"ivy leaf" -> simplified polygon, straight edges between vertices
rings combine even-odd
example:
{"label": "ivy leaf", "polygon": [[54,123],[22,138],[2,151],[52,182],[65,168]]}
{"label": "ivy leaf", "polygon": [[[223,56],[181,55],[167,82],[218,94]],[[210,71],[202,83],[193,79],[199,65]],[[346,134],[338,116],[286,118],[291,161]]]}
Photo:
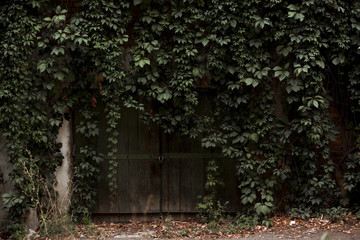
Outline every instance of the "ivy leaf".
{"label": "ivy leaf", "polygon": [[135,65],[140,66],[142,68],[146,65],[150,65],[150,60],[146,58],[145,58],[143,59],[142,59],[139,61],[135,63]]}
{"label": "ivy leaf", "polygon": [[266,215],[267,214],[271,212],[269,211],[271,211],[269,207],[264,204],[258,204],[260,205],[255,205],[256,207],[255,206],[257,214],[262,214]]}
{"label": "ivy leaf", "polygon": [[47,64],[43,62],[39,62],[37,68],[40,72],[41,73],[45,71],[47,67]]}
{"label": "ivy leaf", "polygon": [[296,13],[294,17],[294,19],[296,19],[300,20],[301,23],[304,19],[305,17],[305,15],[301,13],[300,13]]}
{"label": "ivy leaf", "polygon": [[147,80],[145,77],[140,77],[139,79],[138,77],[138,82],[142,84],[146,84]]}
{"label": "ivy leaf", "polygon": [[134,5],[135,6],[141,4],[143,1],[144,0],[135,0],[133,1]]}
{"label": "ivy leaf", "polygon": [[292,11],[296,11],[300,8],[299,7],[293,4],[290,4],[290,6],[289,4],[287,8]]}
{"label": "ivy leaf", "polygon": [[201,76],[199,68],[195,67],[197,68],[193,68],[192,73],[194,77],[200,77]]}
{"label": "ivy leaf", "polygon": [[253,78],[247,78],[243,80],[246,84],[246,85],[250,86],[248,85],[253,85],[251,84],[255,81],[254,80]]}
{"label": "ivy leaf", "polygon": [[236,27],[237,23],[235,19],[231,19],[233,20],[230,20],[230,24],[234,29]]}
{"label": "ivy leaf", "polygon": [[245,139],[242,135],[240,135],[236,137],[232,142],[234,144],[239,143],[237,142],[244,143]]}
{"label": "ivy leaf", "polygon": [[227,67],[228,72],[232,74],[234,74],[236,70],[235,67],[230,65],[230,66]]}
{"label": "ivy leaf", "polygon": [[341,63],[345,62],[345,58],[344,55],[340,54],[342,55],[336,56],[334,57],[333,55],[332,63],[335,65],[341,64]]}
{"label": "ivy leaf", "polygon": [[65,74],[60,71],[59,71],[55,73],[54,76],[55,78],[61,81],[64,80],[65,75],[63,75]]}
{"label": "ivy leaf", "polygon": [[325,68],[325,65],[323,61],[321,60],[316,60],[315,63],[320,67],[323,69]]}
{"label": "ivy leaf", "polygon": [[172,95],[168,89],[165,90],[165,91],[161,93],[157,96],[157,100],[161,102],[162,103],[163,103],[168,100],[172,97]]}
{"label": "ivy leaf", "polygon": [[53,49],[51,53],[51,55],[59,55],[60,52],[63,56],[65,53],[65,52],[64,48],[60,47],[57,47],[53,48]]}
{"label": "ivy leaf", "polygon": [[204,38],[201,42],[203,46],[206,46],[209,42],[210,41],[206,38]]}
{"label": "ivy leaf", "polygon": [[259,135],[256,133],[251,133],[253,134],[249,134],[251,135],[249,136],[251,140],[257,143],[259,138]]}
{"label": "ivy leaf", "polygon": [[313,104],[317,109],[319,106],[319,105],[317,101],[315,100],[314,99]]}
{"label": "ivy leaf", "polygon": [[59,4],[56,8],[55,12],[57,13],[55,14],[60,14],[61,12],[61,7]]}
{"label": "ivy leaf", "polygon": [[144,21],[148,23],[149,25],[153,20],[153,18],[149,16],[145,16],[141,19]]}
{"label": "ivy leaf", "polygon": [[276,48],[276,49],[278,53],[284,56],[286,56],[292,51],[292,47],[288,46],[285,46],[281,45]]}
{"label": "ivy leaf", "polygon": [[257,48],[261,47],[263,43],[260,39],[253,39],[249,41],[249,42],[250,47],[254,47],[253,46]]}
{"label": "ivy leaf", "polygon": [[293,18],[295,16],[296,12],[290,12],[292,11],[288,12],[288,16],[289,18]]}

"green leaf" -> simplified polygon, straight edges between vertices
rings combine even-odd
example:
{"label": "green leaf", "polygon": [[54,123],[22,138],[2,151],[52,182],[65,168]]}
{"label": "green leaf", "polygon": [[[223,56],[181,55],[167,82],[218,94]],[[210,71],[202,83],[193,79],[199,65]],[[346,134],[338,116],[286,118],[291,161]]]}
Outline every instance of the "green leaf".
{"label": "green leaf", "polygon": [[289,4],[291,5],[287,5],[289,6],[287,7],[289,10],[296,11],[300,8],[299,7],[293,4]]}
{"label": "green leaf", "polygon": [[64,80],[65,75],[60,71],[59,71],[55,73],[54,76],[55,78],[61,81]]}
{"label": "green leaf", "polygon": [[206,38],[204,38],[201,42],[203,46],[206,46],[209,42],[210,41]]}
{"label": "green leaf", "polygon": [[323,61],[321,60],[316,60],[315,63],[320,67],[323,69],[325,68],[325,65]]}
{"label": "green leaf", "polygon": [[247,85],[252,85],[252,84],[254,81],[255,80],[251,78],[247,78],[243,80],[246,84]]}
{"label": "green leaf", "polygon": [[245,138],[241,135],[237,137],[231,142],[234,144],[239,143],[237,142],[243,143],[245,140]]}
{"label": "green leaf", "polygon": [[194,77],[200,77],[201,76],[199,68],[193,68],[192,73]]}
{"label": "green leaf", "polygon": [[55,10],[56,13],[59,14],[61,13],[61,7],[62,6],[58,5]]}
{"label": "green leaf", "polygon": [[304,14],[300,13],[296,13],[294,17],[294,19],[296,19],[300,20],[301,23],[303,21],[305,17]]}
{"label": "green leaf", "polygon": [[318,101],[314,100],[313,103],[313,104],[317,109],[319,106]]}
{"label": "green leaf", "polygon": [[253,134],[249,134],[251,135],[249,136],[251,140],[257,143],[259,138],[259,135],[256,133],[251,133]]}
{"label": "green leaf", "polygon": [[138,77],[138,82],[142,84],[146,84],[147,80],[145,77],[140,77],[139,79]]}
{"label": "green leaf", "polygon": [[157,100],[161,102],[162,103],[163,103],[168,100],[172,97],[172,95],[168,89],[165,90],[165,91],[161,93],[157,96]]}
{"label": "green leaf", "polygon": [[295,16],[296,12],[288,12],[288,16],[289,18],[293,18]]}
{"label": "green leaf", "polygon": [[146,65],[150,65],[150,60],[146,58],[144,59],[142,59],[135,64],[139,66],[142,68]]}
{"label": "green leaf", "polygon": [[234,74],[236,70],[234,66],[229,65],[227,68],[227,69],[229,73]]}
{"label": "green leaf", "polygon": [[230,21],[230,25],[234,28],[236,27],[237,23],[235,19],[233,19]]}
{"label": "green leaf", "polygon": [[47,65],[45,63],[41,62],[39,62],[37,68],[40,72],[41,73],[45,71],[47,67]]}
{"label": "green leaf", "polygon": [[135,6],[141,4],[143,1],[144,0],[135,0],[133,1],[134,5]]}

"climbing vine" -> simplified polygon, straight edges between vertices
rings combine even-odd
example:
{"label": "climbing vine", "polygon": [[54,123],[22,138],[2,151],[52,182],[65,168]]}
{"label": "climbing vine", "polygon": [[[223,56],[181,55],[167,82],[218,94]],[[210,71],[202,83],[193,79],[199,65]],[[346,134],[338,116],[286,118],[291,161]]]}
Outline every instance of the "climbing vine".
{"label": "climbing vine", "polygon": [[[118,183],[116,179],[118,164],[115,160],[119,132],[118,125],[123,108],[135,108],[145,120],[159,124],[165,132],[179,132],[202,142],[203,147],[220,149],[225,157],[236,160],[243,213],[265,219],[278,210],[305,216],[318,213],[329,207],[338,205],[344,191],[350,194],[355,191],[359,181],[352,177],[359,169],[356,153],[360,150],[352,138],[352,150],[339,161],[332,156],[330,142],[336,140],[339,127],[328,111],[332,103],[346,112],[346,122],[351,128],[354,138],[358,138],[359,118],[360,66],[358,62],[360,51],[360,5],[358,1],[324,0],[291,1],[279,0],[262,1],[256,0],[243,1],[139,0],[132,1],[82,0],[77,1],[19,0],[3,2],[0,14],[1,79],[0,84],[0,127],[7,141],[7,150],[13,169],[11,175],[16,190],[4,197],[13,220],[26,217],[26,209],[36,206],[28,193],[30,184],[24,177],[24,164],[35,164],[36,171],[51,182],[54,178],[52,174],[61,161],[56,136],[64,118],[74,115],[75,133],[81,140],[74,161],[74,182],[72,202],[74,216],[86,217],[95,203],[95,189],[100,161],[109,161],[109,190],[114,193]],[[106,153],[97,152],[94,140],[100,135],[99,119],[106,119],[108,136]],[[207,89],[213,93],[213,107],[201,113],[197,111],[200,89]],[[148,110],[149,104],[157,105],[156,111]],[[334,177],[342,168],[343,172],[340,178]],[[339,188],[339,179],[347,183]],[[29,151],[34,161],[30,161]],[[338,101],[340,95],[343,102]]]}

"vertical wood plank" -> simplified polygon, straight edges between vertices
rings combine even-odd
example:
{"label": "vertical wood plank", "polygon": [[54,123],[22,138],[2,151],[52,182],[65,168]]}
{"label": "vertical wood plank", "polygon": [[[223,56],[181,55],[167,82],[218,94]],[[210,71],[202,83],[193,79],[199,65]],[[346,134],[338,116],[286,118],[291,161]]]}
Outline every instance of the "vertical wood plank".
{"label": "vertical wood plank", "polygon": [[169,199],[170,195],[169,188],[169,184],[170,178],[169,173],[169,169],[170,161],[172,160],[166,159],[165,159],[162,165],[162,182],[159,184],[162,184],[162,212],[164,213],[169,212]]}
{"label": "vertical wood plank", "polygon": [[157,160],[156,159],[152,159],[150,162],[150,185],[151,193],[149,197],[150,207],[150,211],[153,212],[159,212],[160,210],[160,204],[159,206],[160,200],[160,167]]}
{"label": "vertical wood plank", "polygon": [[204,188],[204,184],[203,180],[204,176],[204,171],[203,164],[204,160],[202,159],[193,159],[192,162],[192,170],[193,168],[192,175],[192,183],[191,181],[192,187],[191,208],[190,212],[195,212],[196,210],[196,205],[199,201],[199,196],[202,196]]}
{"label": "vertical wood plank", "polygon": [[[150,174],[150,159],[146,158],[139,161],[139,184],[140,184],[138,189],[139,193],[139,212],[146,213],[150,211]],[[139,114],[137,112],[137,153],[146,154],[151,154],[147,148],[147,137],[149,134],[149,126],[143,123],[139,118]]]}
{"label": "vertical wood plank", "polygon": [[178,159],[170,159],[169,162],[169,167],[168,171],[169,173],[168,190],[169,194],[168,200],[168,204],[169,212],[179,212],[180,210],[180,160]]}
{"label": "vertical wood plank", "polygon": [[[139,183],[139,165],[141,160],[137,159],[129,159],[129,177],[130,175],[129,182],[130,207],[131,213],[136,213],[140,211],[139,194],[140,194]],[[127,118],[128,122],[128,155],[136,154],[138,149],[138,135],[137,131],[138,127],[137,115],[134,110],[128,110]]]}
{"label": "vertical wood plank", "polygon": [[180,210],[183,212],[187,212],[191,211],[192,191],[192,161],[188,159],[181,159],[180,174],[181,174],[180,189]]}
{"label": "vertical wood plank", "polygon": [[117,202],[118,207],[117,212],[123,212],[127,213],[130,212],[130,199],[129,194],[130,190],[129,179],[129,160],[125,157],[128,153],[129,141],[129,127],[128,123],[129,119],[128,113],[125,108],[122,112],[122,116],[118,125],[118,130],[119,134],[118,139],[118,150],[117,154],[118,154],[124,157],[121,159],[117,159],[118,163],[118,177],[117,175],[118,183],[118,197]]}
{"label": "vertical wood plank", "polygon": [[241,194],[238,188],[236,173],[236,163],[234,159],[221,159],[220,161],[222,169],[223,180],[225,185],[223,189],[223,191],[222,198],[224,202],[229,201],[228,211],[238,211],[241,204],[240,200]]}
{"label": "vertical wood plank", "polygon": [[[108,170],[108,161],[106,160],[105,159],[99,167],[100,173],[98,180],[98,184],[97,201],[97,208],[93,210],[95,211],[93,212],[106,213],[110,211],[109,207],[110,205],[109,199],[108,182],[107,176]],[[107,187],[102,187],[102,186],[106,186]]]}
{"label": "vertical wood plank", "polygon": [[129,160],[125,159],[118,160],[119,163],[118,168],[118,177],[117,175],[118,183],[118,193],[119,191],[118,197],[119,195],[118,202],[118,212],[127,213],[131,212],[130,211],[130,207],[129,190],[130,192],[129,185]]}

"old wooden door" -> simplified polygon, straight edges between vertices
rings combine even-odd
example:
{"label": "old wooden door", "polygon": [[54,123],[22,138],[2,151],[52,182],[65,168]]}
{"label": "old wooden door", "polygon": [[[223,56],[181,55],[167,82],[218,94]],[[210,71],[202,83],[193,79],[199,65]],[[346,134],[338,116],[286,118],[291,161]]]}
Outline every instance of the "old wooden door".
{"label": "old wooden door", "polygon": [[[219,158],[224,172],[224,180],[226,188],[222,192],[223,199],[230,202],[230,212],[238,209],[239,196],[237,192],[234,163],[229,160],[223,158],[218,154],[213,154],[201,147],[199,142],[174,134],[163,134],[158,126],[146,124],[139,118],[137,111],[128,109],[123,112],[119,127],[119,134],[118,153],[115,158],[118,163],[117,185],[118,189],[111,194],[108,187],[109,159],[105,159],[101,164],[98,185],[97,205],[91,212],[101,214],[135,214],[158,213],[191,213],[196,212],[195,206],[199,201],[199,196],[203,194],[204,188],[206,162],[212,158]],[[100,120],[100,135],[96,140],[97,151],[106,154],[107,136],[105,132],[105,120]]]}
{"label": "old wooden door", "polygon": [[[158,126],[146,124],[139,119],[138,113],[134,110],[126,110],[122,115],[121,121],[119,125],[119,134],[118,155],[115,157],[118,162],[118,173],[117,177],[118,189],[115,194],[116,198],[110,198],[111,194],[108,187],[108,158],[101,165],[101,174],[99,178],[97,206],[93,211],[95,213],[127,213],[194,212],[198,197],[203,193],[205,161],[212,155],[205,152],[199,143],[189,139],[180,137],[174,134],[170,135],[163,134]],[[100,135],[96,141],[98,151],[106,148],[106,135]]]}

